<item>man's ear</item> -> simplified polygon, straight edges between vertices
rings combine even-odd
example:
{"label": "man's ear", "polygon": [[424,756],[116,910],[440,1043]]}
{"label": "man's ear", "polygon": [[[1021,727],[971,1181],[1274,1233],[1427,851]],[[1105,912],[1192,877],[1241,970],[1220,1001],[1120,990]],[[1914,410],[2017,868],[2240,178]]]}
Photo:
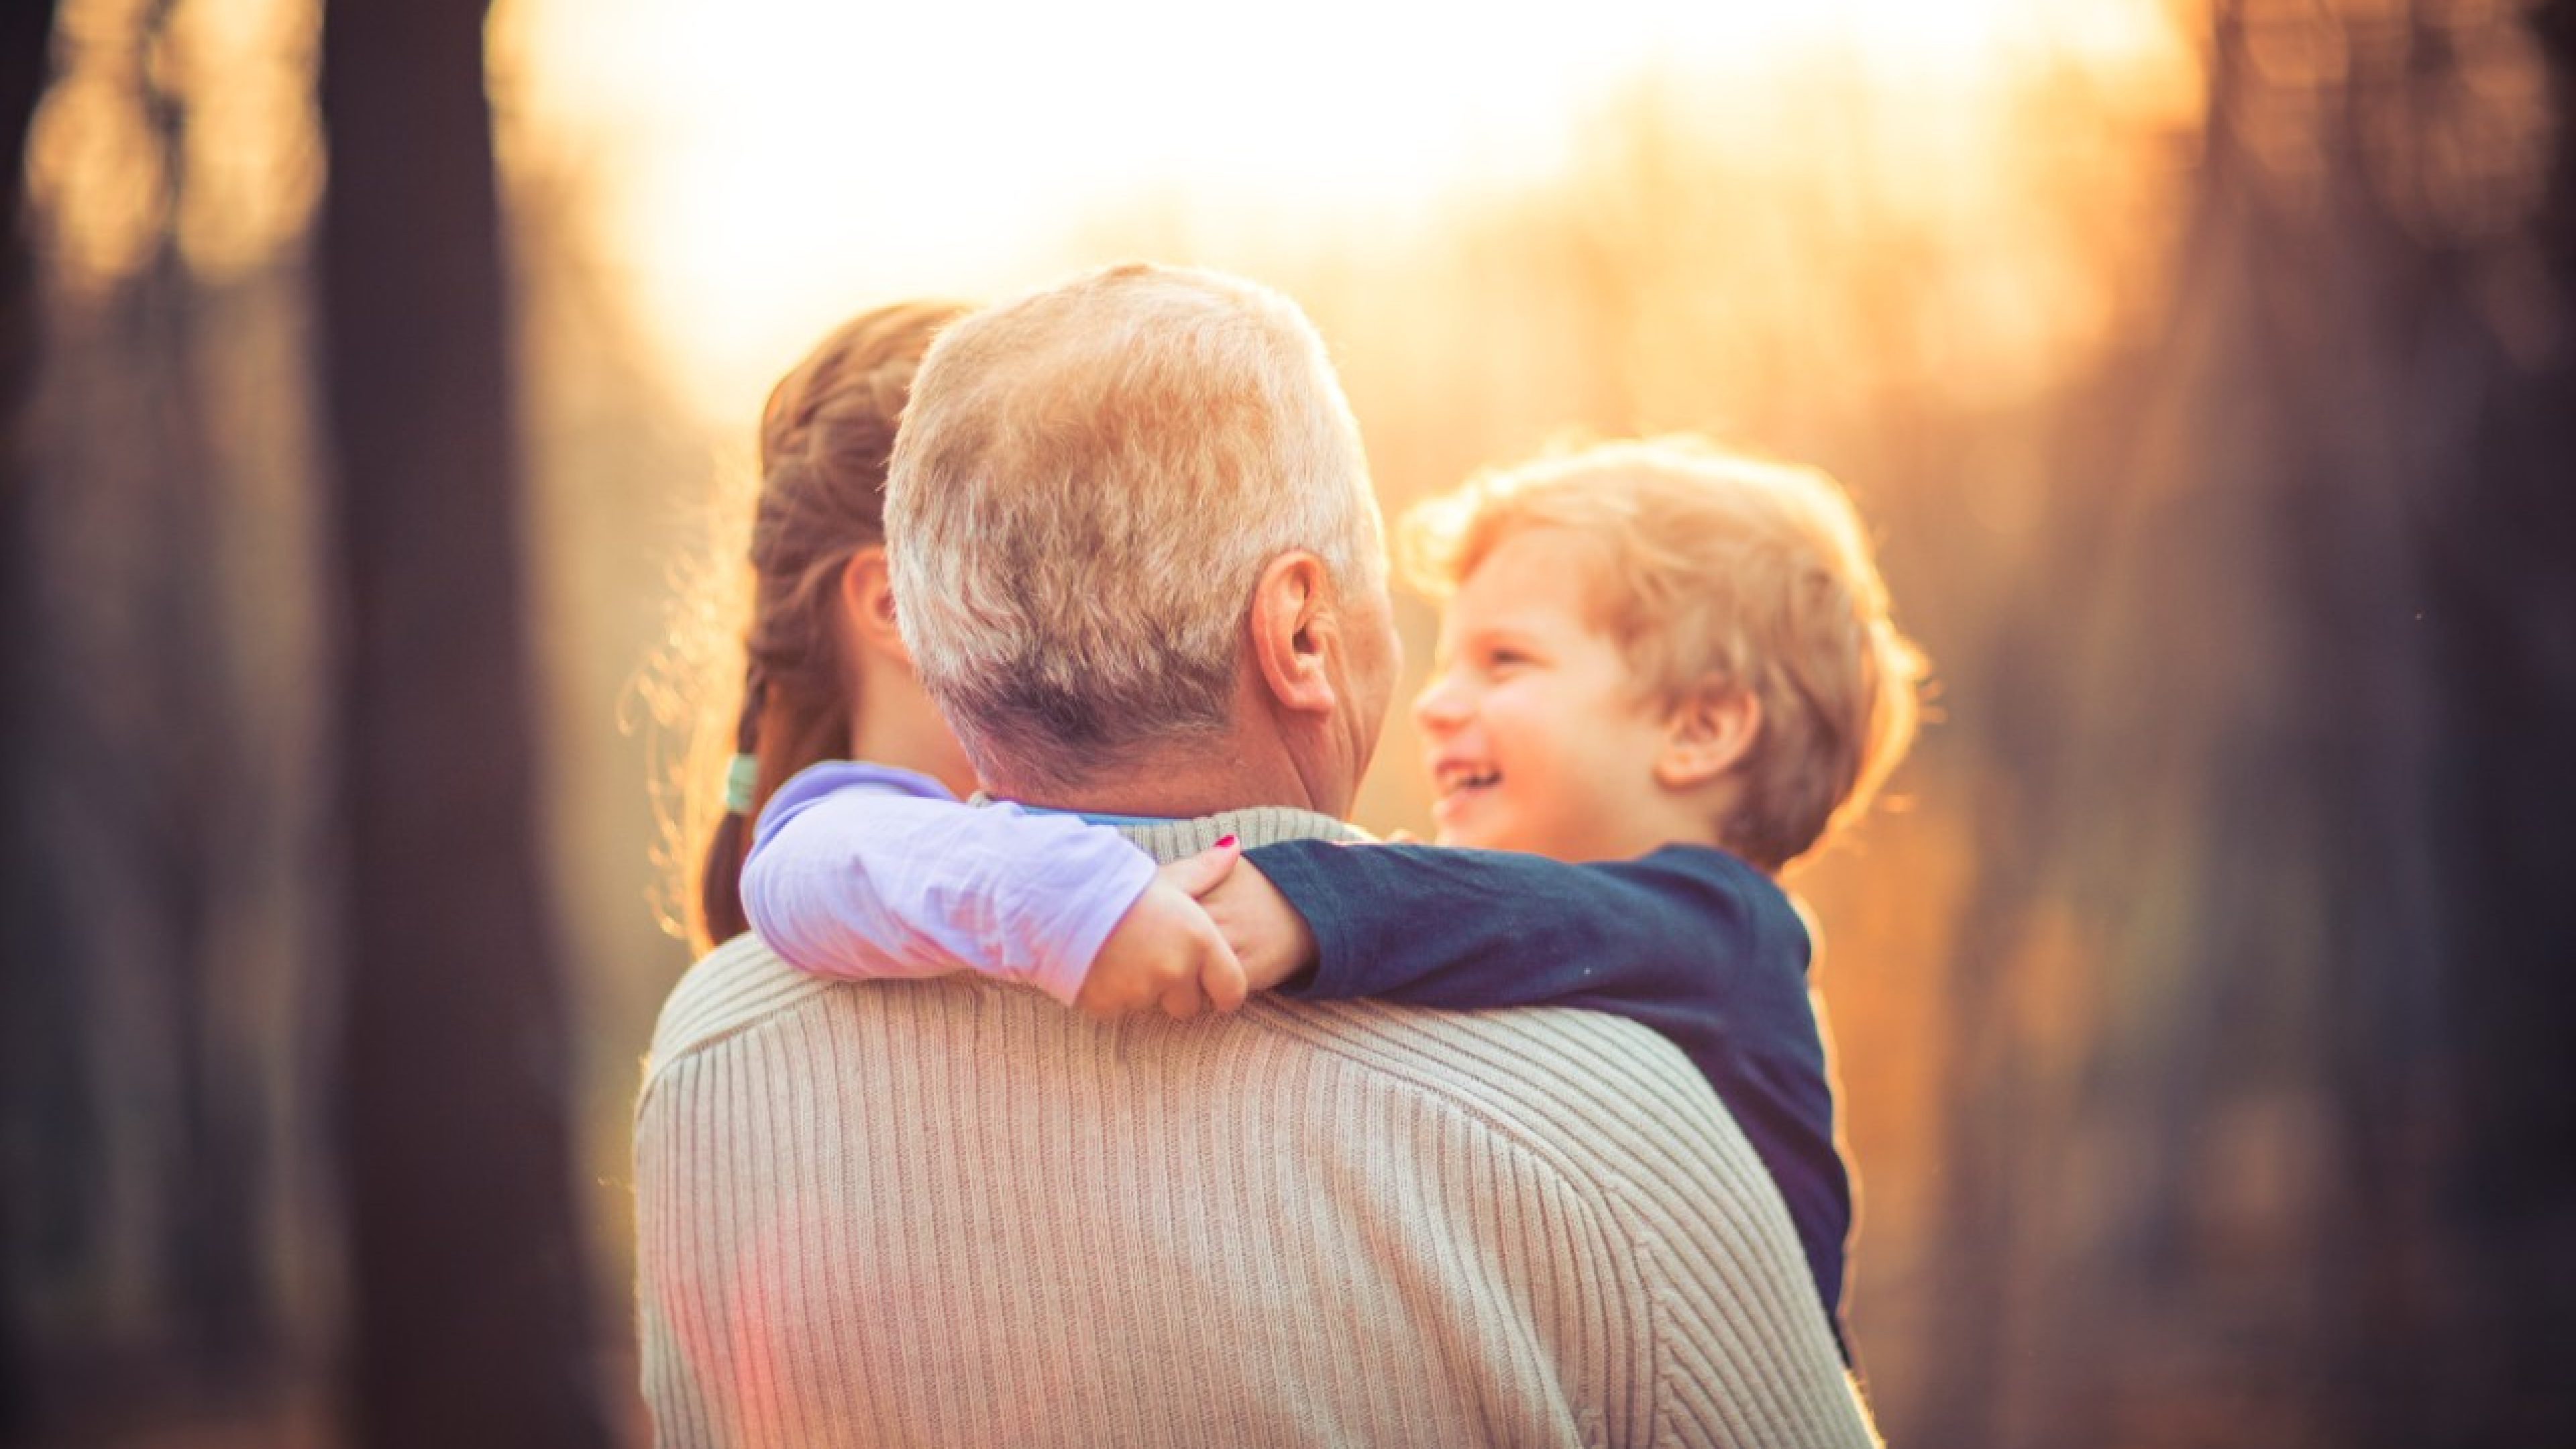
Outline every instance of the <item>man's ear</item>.
{"label": "man's ear", "polygon": [[1248,618],[1253,656],[1266,687],[1282,709],[1329,713],[1338,704],[1329,658],[1340,646],[1323,563],[1316,554],[1296,550],[1273,560],[1263,571],[1255,587]]}
{"label": "man's ear", "polygon": [[843,626],[852,645],[891,657],[909,667],[910,655],[897,627],[896,610],[883,546],[870,544],[856,551],[841,572],[839,592]]}
{"label": "man's ear", "polygon": [[1654,778],[1667,789],[1689,789],[1720,778],[1743,761],[1758,739],[1762,724],[1760,701],[1750,690],[1706,680],[1692,690],[1669,714],[1655,762]]}

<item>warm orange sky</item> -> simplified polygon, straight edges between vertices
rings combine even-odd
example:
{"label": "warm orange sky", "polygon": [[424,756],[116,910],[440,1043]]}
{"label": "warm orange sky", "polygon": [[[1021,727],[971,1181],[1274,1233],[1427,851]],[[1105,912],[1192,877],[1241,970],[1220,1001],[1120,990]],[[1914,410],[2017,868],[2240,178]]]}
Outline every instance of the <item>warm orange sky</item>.
{"label": "warm orange sky", "polygon": [[496,92],[509,162],[566,179],[595,206],[593,246],[671,355],[677,378],[711,419],[743,418],[825,319],[909,292],[993,295],[1089,261],[1084,232],[1137,203],[1184,208],[1195,226],[1299,244],[1409,226],[1464,190],[1526,181],[1563,167],[1572,122],[1648,65],[1703,80],[1728,125],[1761,133],[1764,96],[1806,65],[1836,63],[1897,98],[1895,144],[1956,144],[1995,78],[2043,51],[2113,66],[2174,68],[2180,49],[2162,0],[1592,0],[1541,19],[1506,18],[1480,6],[1384,0],[1313,0],[1240,18],[1188,0],[1113,0],[1049,9],[972,0],[884,7],[837,0],[502,0],[494,22]]}

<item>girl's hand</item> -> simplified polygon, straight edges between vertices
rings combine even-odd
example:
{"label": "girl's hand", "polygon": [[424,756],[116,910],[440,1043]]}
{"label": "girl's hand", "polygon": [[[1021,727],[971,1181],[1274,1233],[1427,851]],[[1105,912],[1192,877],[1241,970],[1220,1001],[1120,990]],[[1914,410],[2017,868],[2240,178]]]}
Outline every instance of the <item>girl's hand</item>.
{"label": "girl's hand", "polygon": [[1112,1020],[1157,1006],[1176,1019],[1189,1019],[1209,1004],[1222,1013],[1238,1009],[1248,993],[1244,969],[1229,941],[1198,897],[1220,885],[1237,866],[1241,848],[1230,835],[1205,852],[1164,866],[1104,941],[1077,993],[1074,1006],[1097,1019]]}
{"label": "girl's hand", "polygon": [[1318,944],[1306,920],[1254,864],[1241,861],[1199,895],[1197,903],[1205,910],[1239,962],[1249,991],[1275,990],[1316,965]]}

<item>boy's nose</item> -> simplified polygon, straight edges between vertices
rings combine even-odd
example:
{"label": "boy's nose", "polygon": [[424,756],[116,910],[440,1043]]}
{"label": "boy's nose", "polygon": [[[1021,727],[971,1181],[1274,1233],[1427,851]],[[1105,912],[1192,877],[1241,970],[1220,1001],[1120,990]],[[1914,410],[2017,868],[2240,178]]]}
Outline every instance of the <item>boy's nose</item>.
{"label": "boy's nose", "polygon": [[1434,676],[1412,702],[1412,714],[1417,728],[1425,731],[1454,729],[1466,716],[1465,692],[1458,687],[1453,673]]}

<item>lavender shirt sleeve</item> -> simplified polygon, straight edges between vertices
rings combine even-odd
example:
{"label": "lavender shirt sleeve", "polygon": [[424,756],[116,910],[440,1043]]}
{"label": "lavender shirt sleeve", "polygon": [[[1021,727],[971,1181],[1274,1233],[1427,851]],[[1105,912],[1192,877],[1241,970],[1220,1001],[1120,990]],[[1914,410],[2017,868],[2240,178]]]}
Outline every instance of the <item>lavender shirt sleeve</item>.
{"label": "lavender shirt sleeve", "polygon": [[761,815],[742,879],[742,901],[753,928],[784,960],[809,973],[855,979],[928,977],[964,969],[1033,986],[1070,1005],[1103,942],[1155,876],[1154,862],[1115,831],[1068,815],[1030,813],[1006,803],[967,807],[925,775],[865,763],[829,762],[805,770],[781,787]]}

